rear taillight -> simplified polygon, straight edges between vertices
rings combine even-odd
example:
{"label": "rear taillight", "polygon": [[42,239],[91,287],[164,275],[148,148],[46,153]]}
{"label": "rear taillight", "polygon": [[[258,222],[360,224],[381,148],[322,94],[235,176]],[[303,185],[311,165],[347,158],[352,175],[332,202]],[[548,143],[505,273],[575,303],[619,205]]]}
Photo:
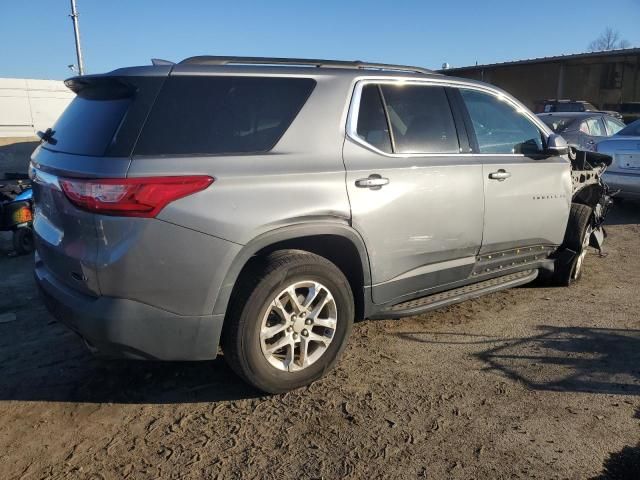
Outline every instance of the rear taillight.
{"label": "rear taillight", "polygon": [[95,213],[107,215],[135,217],[155,217],[168,203],[205,189],[215,180],[210,176],[177,176],[175,177],[152,177],[117,179],[60,179],[59,182],[68,199],[79,208]]}

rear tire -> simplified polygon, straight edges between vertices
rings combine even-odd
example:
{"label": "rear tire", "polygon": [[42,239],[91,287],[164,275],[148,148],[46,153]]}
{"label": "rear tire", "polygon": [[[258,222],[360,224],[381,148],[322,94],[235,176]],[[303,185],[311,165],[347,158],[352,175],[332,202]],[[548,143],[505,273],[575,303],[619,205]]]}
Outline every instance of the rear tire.
{"label": "rear tire", "polygon": [[334,366],[345,347],[354,321],[354,302],[350,284],[344,275],[333,263],[317,255],[300,251],[290,250],[255,259],[242,276],[234,290],[223,333],[222,346],[225,359],[234,371],[248,383],[261,390],[270,393],[281,393],[307,385],[321,377]]}
{"label": "rear tire", "polygon": [[33,252],[34,248],[33,231],[28,227],[22,227],[15,230],[13,234],[13,247],[17,254],[21,255],[25,255]]}
{"label": "rear tire", "polygon": [[569,286],[581,278],[583,271],[583,265],[589,245],[589,240],[593,230],[591,221],[593,213],[592,208],[582,204],[573,203],[571,207],[570,213],[564,240],[560,250],[570,250],[576,254],[568,261],[563,261],[560,259],[556,262],[555,269],[552,279],[553,284],[563,286]]}

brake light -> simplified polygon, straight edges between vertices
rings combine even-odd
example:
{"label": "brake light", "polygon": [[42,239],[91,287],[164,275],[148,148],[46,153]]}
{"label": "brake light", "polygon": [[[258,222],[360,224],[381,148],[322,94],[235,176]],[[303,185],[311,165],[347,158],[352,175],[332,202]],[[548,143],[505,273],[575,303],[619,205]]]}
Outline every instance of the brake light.
{"label": "brake light", "polygon": [[20,224],[30,222],[32,221],[32,213],[30,207],[24,206],[15,211],[13,215],[13,224]]}
{"label": "brake light", "polygon": [[60,179],[59,182],[67,198],[75,205],[83,210],[106,215],[134,217],[155,217],[168,203],[205,189],[215,180],[210,176],[175,176],[173,177],[150,177],[119,179]]}

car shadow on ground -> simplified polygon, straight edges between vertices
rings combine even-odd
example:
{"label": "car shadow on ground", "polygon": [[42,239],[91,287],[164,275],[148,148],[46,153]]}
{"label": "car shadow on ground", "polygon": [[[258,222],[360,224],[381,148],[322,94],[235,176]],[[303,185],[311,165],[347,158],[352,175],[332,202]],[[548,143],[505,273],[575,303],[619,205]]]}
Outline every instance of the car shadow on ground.
{"label": "car shadow on ground", "polygon": [[[4,368],[0,368],[0,402],[13,400],[99,403],[144,404],[213,403],[220,401],[256,398],[264,395],[241,381],[226,365],[221,357],[213,361],[195,362],[161,362],[100,359],[82,351],[62,359],[54,355],[48,362],[32,366],[23,358],[24,368],[3,373]],[[61,335],[60,340],[70,341],[66,335]],[[65,345],[64,350],[69,354],[69,348]]]}
{"label": "car shadow on ground", "polygon": [[397,334],[403,339],[432,344],[465,344],[482,350],[471,354],[484,362],[486,370],[499,372],[516,381],[522,382],[531,389],[566,392],[583,392],[630,395],[640,395],[640,330],[543,326],[538,327],[538,334],[522,338],[488,337],[455,333],[439,332],[404,333]]}
{"label": "car shadow on ground", "polygon": [[105,359],[94,357],[84,346],[81,339],[50,317],[39,300],[34,299],[31,304],[17,311],[17,320],[4,324],[0,323],[0,401],[41,401],[138,404],[214,403],[219,401],[255,398],[265,395],[242,382],[227,366],[220,355],[216,360],[199,362],[161,362]]}

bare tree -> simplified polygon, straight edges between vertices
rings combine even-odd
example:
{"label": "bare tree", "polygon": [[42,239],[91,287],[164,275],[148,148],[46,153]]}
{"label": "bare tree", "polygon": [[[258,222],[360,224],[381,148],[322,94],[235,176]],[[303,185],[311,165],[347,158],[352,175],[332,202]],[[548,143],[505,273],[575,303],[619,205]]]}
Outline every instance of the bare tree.
{"label": "bare tree", "polygon": [[626,48],[630,47],[630,43],[626,40],[621,38],[620,33],[608,26],[601,35],[590,43],[588,47],[588,51],[603,51]]}

